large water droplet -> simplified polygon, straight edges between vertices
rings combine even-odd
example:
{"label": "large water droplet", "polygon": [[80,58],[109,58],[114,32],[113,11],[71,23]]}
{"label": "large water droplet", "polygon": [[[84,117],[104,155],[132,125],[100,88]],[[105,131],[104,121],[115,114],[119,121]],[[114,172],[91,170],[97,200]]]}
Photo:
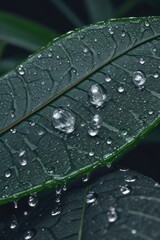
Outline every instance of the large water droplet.
{"label": "large water droplet", "polygon": [[24,233],[24,238],[25,240],[29,240],[32,239],[35,234],[35,231],[33,230],[29,230]]}
{"label": "large water droplet", "polygon": [[36,207],[38,203],[38,199],[37,199],[36,195],[31,195],[30,197],[29,195],[28,203],[30,207]]}
{"label": "large water droplet", "polygon": [[89,192],[86,197],[86,203],[89,204],[93,204],[97,201],[97,197],[98,197],[96,193],[94,192]]}
{"label": "large water droplet", "polygon": [[112,223],[116,221],[118,217],[117,213],[114,207],[110,207],[107,213],[108,221],[108,222]]}
{"label": "large water droplet", "polygon": [[69,109],[61,107],[62,108],[58,108],[54,110],[53,115],[53,126],[57,129],[68,134],[74,131],[75,127],[75,124],[76,120],[75,116]]}
{"label": "large water droplet", "polygon": [[97,107],[99,107],[103,105],[105,101],[107,96],[106,95],[106,90],[99,84],[96,84],[92,85],[92,86],[89,91],[89,97],[90,103],[96,106]]}
{"label": "large water droplet", "polygon": [[132,76],[133,80],[133,82],[134,82],[136,86],[140,87],[143,86],[146,80],[144,73],[140,71],[135,71]]}

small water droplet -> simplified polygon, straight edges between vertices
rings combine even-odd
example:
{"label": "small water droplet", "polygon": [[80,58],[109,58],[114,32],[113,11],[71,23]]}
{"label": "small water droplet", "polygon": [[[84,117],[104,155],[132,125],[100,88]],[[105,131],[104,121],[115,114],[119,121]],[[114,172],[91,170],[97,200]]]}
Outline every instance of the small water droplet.
{"label": "small water droplet", "polygon": [[117,213],[114,207],[110,207],[107,213],[108,222],[112,223],[116,221],[118,217]]}
{"label": "small water droplet", "polygon": [[105,101],[107,96],[106,95],[106,90],[99,84],[96,84],[92,85],[92,86],[89,91],[89,97],[90,103],[96,106],[97,107],[99,107],[103,105]]}
{"label": "small water droplet", "polygon": [[111,80],[111,76],[110,75],[106,75],[105,80],[106,82],[110,82]]}
{"label": "small water droplet", "polygon": [[25,232],[23,238],[24,236],[24,240],[28,240],[32,239],[35,234],[35,231],[33,230],[29,230]]}
{"label": "small water droplet", "polygon": [[14,208],[17,209],[18,208],[18,204],[17,201],[14,201],[13,204],[14,204]]}
{"label": "small water droplet", "polygon": [[60,214],[61,214],[61,210],[60,206],[58,206],[53,210],[51,212],[51,216],[56,216]]}
{"label": "small water droplet", "polygon": [[88,134],[91,136],[96,136],[97,135],[100,128],[102,124],[102,118],[97,114],[95,115],[94,115],[91,121],[91,122],[88,127]]}
{"label": "small water droplet", "polygon": [[10,224],[10,229],[15,229],[17,226],[17,219],[14,217]]}
{"label": "small water droplet", "polygon": [[98,197],[96,193],[91,191],[91,192],[88,193],[86,197],[86,203],[89,204],[93,204],[97,201],[97,197]]}
{"label": "small water droplet", "polygon": [[155,75],[153,75],[155,79],[159,77],[159,75],[156,71],[156,73],[153,74]]}
{"label": "small water droplet", "polygon": [[28,214],[28,212],[26,211],[24,211],[24,216],[27,216]]}
{"label": "small water droplet", "polygon": [[25,73],[23,68],[22,67],[21,65],[18,69],[19,74],[23,76],[24,74]]}
{"label": "small water droplet", "polygon": [[22,166],[26,166],[27,164],[27,154],[25,150],[21,150],[19,154],[19,164]]}
{"label": "small water droplet", "polygon": [[16,133],[16,129],[14,128],[15,129],[10,129],[11,133],[14,134]]}
{"label": "small water droplet", "polygon": [[114,33],[112,29],[112,27],[109,27],[108,31],[112,36]]}
{"label": "small water droplet", "polygon": [[84,182],[88,182],[89,180],[90,174],[88,173],[86,174],[82,177],[82,181]]}
{"label": "small water droplet", "polygon": [[15,118],[15,111],[11,111],[11,112],[10,115],[11,113],[11,118]]}
{"label": "small water droplet", "polygon": [[68,134],[73,132],[75,129],[75,124],[76,120],[75,116],[69,109],[61,107],[62,108],[58,108],[54,110],[53,114],[53,118],[52,122],[54,127],[59,130]]}
{"label": "small water droplet", "polygon": [[42,56],[41,54],[38,54],[38,55],[39,60]]}
{"label": "small water droplet", "polygon": [[124,136],[126,136],[128,133],[126,129],[122,129],[121,131],[121,135]]}
{"label": "small water droplet", "polygon": [[151,110],[147,113],[150,115],[151,115],[155,112],[152,110]]}
{"label": "small water droplet", "polygon": [[140,58],[140,62],[139,60],[140,64],[142,64],[142,66],[145,62],[146,61],[142,58]]}
{"label": "small water droplet", "polygon": [[98,40],[96,39],[94,39],[94,41],[96,44]]}
{"label": "small water droplet", "polygon": [[60,56],[58,55],[55,57],[58,59],[60,59]]}
{"label": "small water droplet", "polygon": [[31,121],[30,124],[32,127],[35,126],[35,122],[33,121]]}
{"label": "small water droplet", "polygon": [[131,188],[128,186],[122,186],[121,185],[120,190],[123,195],[127,195],[131,192]]}
{"label": "small water droplet", "polygon": [[131,231],[132,234],[136,234],[137,232],[137,230],[133,229]]}
{"label": "small water droplet", "polygon": [[110,145],[112,144],[112,138],[110,137],[108,138],[107,139],[107,144]]}
{"label": "small water droplet", "polygon": [[144,73],[141,71],[135,71],[132,76],[133,80],[133,82],[134,82],[136,86],[140,87],[143,86],[146,80]]}
{"label": "small water droplet", "polygon": [[48,54],[48,57],[52,58],[50,57],[52,57],[52,53],[50,51]]}
{"label": "small water droplet", "polygon": [[125,167],[124,168],[120,168],[120,171],[125,172],[129,171],[129,169]]}
{"label": "small water droplet", "polygon": [[94,151],[92,149],[89,153],[89,156],[94,156]]}
{"label": "small water droplet", "polygon": [[139,178],[136,176],[125,176],[125,181],[130,183],[134,182]]}
{"label": "small water droplet", "polygon": [[148,27],[149,27],[149,23],[146,21],[145,22],[145,26]]}
{"label": "small water droplet", "polygon": [[7,169],[5,173],[5,177],[8,178],[11,176],[11,170],[9,169]]}
{"label": "small water droplet", "polygon": [[154,46],[152,49],[153,52],[156,52],[157,50],[156,46],[155,48]]}
{"label": "small water droplet", "polygon": [[125,31],[122,31],[121,36],[124,37],[125,37],[126,34]]}
{"label": "small water droplet", "polygon": [[30,195],[28,201],[28,205],[31,207],[36,207],[38,203],[38,199],[37,199],[36,195]]}
{"label": "small water droplet", "polygon": [[125,87],[122,86],[118,87],[118,91],[119,93],[123,93],[125,89],[123,88]]}
{"label": "small water droplet", "polygon": [[88,53],[88,49],[86,48],[84,48],[83,51],[84,53]]}
{"label": "small water droplet", "polygon": [[38,135],[41,136],[45,133],[43,132],[45,131],[41,130],[39,132],[38,130]]}

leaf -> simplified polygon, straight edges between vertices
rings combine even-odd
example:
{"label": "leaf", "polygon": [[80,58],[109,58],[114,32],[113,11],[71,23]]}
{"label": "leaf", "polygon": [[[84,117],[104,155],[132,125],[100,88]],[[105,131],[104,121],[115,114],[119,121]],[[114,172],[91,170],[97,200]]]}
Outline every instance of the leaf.
{"label": "leaf", "polygon": [[113,2],[109,0],[108,1],[104,0],[85,0],[84,2],[86,5],[86,9],[87,7],[90,18],[91,22],[95,22],[108,19],[113,18],[113,14],[114,10],[113,6]]}
{"label": "leaf", "polygon": [[79,18],[65,2],[64,0],[60,0],[58,1],[54,0],[50,0],[65,16],[71,23],[77,27],[83,26],[84,25],[81,19],[79,19]]}
{"label": "leaf", "polygon": [[[17,209],[13,209],[13,206],[3,206],[0,219],[1,230],[0,235],[1,239],[6,240],[20,240],[29,233],[33,235],[33,240],[64,239],[81,240],[95,239],[130,240],[135,239],[158,240],[160,236],[159,224],[160,220],[160,210],[159,206],[160,200],[159,185],[152,180],[136,172],[132,171],[125,172],[120,171],[116,171],[100,177],[93,182],[75,188],[61,194],[60,203],[55,203],[56,197],[52,190],[44,197],[37,197],[38,203],[37,207],[31,207],[27,206],[27,199],[19,202]],[[4,219],[2,213],[8,213],[8,217]],[[14,226],[14,222],[16,222],[16,227],[10,230],[10,226]]]}
{"label": "leaf", "polygon": [[[137,18],[114,20],[89,26],[63,36],[53,42],[39,52],[29,57],[28,60],[0,79],[0,126],[1,131],[0,144],[0,157],[1,161],[0,176],[0,199],[2,203],[42,189],[76,177],[90,171],[94,168],[112,161],[121,153],[137,142],[159,122],[160,100],[159,61],[160,49],[159,45],[160,25],[159,17],[152,17],[148,18]],[[97,95],[92,95],[94,89],[98,90],[98,96],[100,107],[94,107],[97,102]],[[56,120],[59,115],[63,119]],[[139,82],[143,85],[137,86]]]}
{"label": "leaf", "polygon": [[25,49],[30,51],[34,51],[41,47],[49,41],[58,36],[58,34],[47,27],[45,27],[39,24],[19,16],[9,13],[0,11],[0,40],[5,42],[6,43],[14,45]]}

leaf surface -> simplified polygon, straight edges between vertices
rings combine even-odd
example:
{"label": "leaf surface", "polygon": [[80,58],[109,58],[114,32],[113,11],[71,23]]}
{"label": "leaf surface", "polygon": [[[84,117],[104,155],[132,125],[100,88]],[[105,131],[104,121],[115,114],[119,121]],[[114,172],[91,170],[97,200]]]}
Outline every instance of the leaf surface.
{"label": "leaf surface", "polygon": [[[132,171],[124,172],[120,171],[116,171],[100,177],[94,181],[75,188],[61,194],[61,198],[60,203],[55,203],[56,197],[52,190],[44,197],[36,197],[39,201],[37,207],[31,207],[27,206],[27,198],[18,203],[18,209],[14,209],[13,205],[7,206],[3,206],[0,217],[1,229],[0,235],[2,240],[20,240],[29,233],[33,235],[33,240],[45,239],[46,240],[61,239],[78,240],[99,239],[104,240],[108,239],[121,240],[136,240],[158,240],[160,236],[159,224],[160,220],[160,207],[159,209],[160,198],[159,187],[154,181],[136,172]],[[16,227],[10,230],[10,227],[16,222]],[[6,213],[6,212],[9,214],[6,218]]]}
{"label": "leaf surface", "polygon": [[[1,131],[0,144],[0,157],[1,161],[0,178],[0,197],[2,202],[23,196],[29,192],[37,191],[43,188],[77,176],[89,171],[94,168],[111,161],[130,146],[136,143],[139,139],[159,122],[160,100],[160,83],[159,79],[160,53],[160,21],[158,17],[136,18],[116,20],[112,20],[105,23],[99,23],[67,34],[54,41],[39,52],[27,58],[29,59],[0,79],[0,127]],[[100,107],[95,107],[95,97],[93,100],[88,94],[94,86],[99,86],[101,91],[100,97],[104,96],[104,102]],[[60,128],[55,128],[53,114],[61,109],[67,111]],[[101,123],[95,136],[89,132],[93,119],[97,114]],[[63,127],[70,126],[70,121],[74,122],[69,134],[64,131]],[[137,79],[138,73],[138,79],[143,80],[143,84],[138,87],[135,83],[135,74]]]}

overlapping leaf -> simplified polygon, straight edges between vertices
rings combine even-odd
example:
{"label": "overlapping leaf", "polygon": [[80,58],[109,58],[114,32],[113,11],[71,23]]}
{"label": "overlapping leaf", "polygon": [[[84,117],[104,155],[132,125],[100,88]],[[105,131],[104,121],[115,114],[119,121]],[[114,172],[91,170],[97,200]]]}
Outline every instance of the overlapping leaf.
{"label": "overlapping leaf", "polygon": [[[0,124],[1,128],[0,151],[1,168],[0,173],[0,194],[1,202],[18,197],[32,191],[36,191],[48,185],[52,185],[60,181],[72,178],[104,163],[112,161],[115,157],[134,143],[145,133],[159,122],[160,99],[159,62],[160,52],[160,21],[158,17],[134,18],[111,21],[90,26],[67,34],[54,41],[45,48],[27,59],[28,60],[0,79]],[[60,107],[68,108],[76,117],[75,130],[69,135],[54,128],[52,118],[54,110]],[[88,93],[93,84],[100,84],[104,89],[106,98],[104,104],[97,108],[89,101]],[[88,134],[88,127],[94,115],[98,114],[102,119],[102,125],[97,135],[93,137]],[[144,80],[143,89],[136,86],[133,80],[136,72],[142,73]],[[20,164],[22,151],[27,164]]]}

